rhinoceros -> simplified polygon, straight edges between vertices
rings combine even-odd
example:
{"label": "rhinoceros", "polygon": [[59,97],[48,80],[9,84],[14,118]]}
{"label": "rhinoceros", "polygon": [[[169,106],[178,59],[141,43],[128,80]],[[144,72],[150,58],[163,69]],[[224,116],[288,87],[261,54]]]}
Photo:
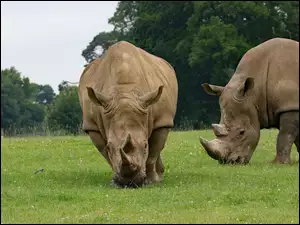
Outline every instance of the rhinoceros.
{"label": "rhinoceros", "polygon": [[209,94],[219,96],[219,102],[221,114],[219,124],[212,124],[212,128],[215,135],[216,139],[208,141],[200,136],[200,142],[210,157],[222,163],[228,163],[247,164],[250,160],[257,145],[260,137],[260,129],[276,128],[280,130],[277,137],[276,152],[276,158],[270,162],[277,163],[291,163],[290,153],[293,143],[295,144],[299,153],[299,42],[293,40],[282,38],[275,38],[264,42],[246,52],[240,61],[233,75],[225,87],[206,83],[202,84],[203,89]]}
{"label": "rhinoceros", "polygon": [[170,130],[174,125],[173,121],[176,113],[178,93],[178,85],[175,71],[171,65],[163,59],[153,55],[138,47],[126,41],[120,41],[110,46],[108,50],[100,57],[91,62],[84,70],[80,78],[78,91],[83,118],[82,129],[88,134],[94,145],[103,156],[113,171],[112,182],[120,187],[140,187],[147,184],[163,181],[164,166],[160,154],[164,147]]}

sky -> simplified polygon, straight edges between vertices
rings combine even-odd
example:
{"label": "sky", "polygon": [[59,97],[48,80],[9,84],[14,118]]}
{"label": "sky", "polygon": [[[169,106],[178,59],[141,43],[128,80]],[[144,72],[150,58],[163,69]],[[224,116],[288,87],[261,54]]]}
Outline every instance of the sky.
{"label": "sky", "polygon": [[20,72],[22,76],[29,77],[30,81],[39,84],[47,84],[51,85],[55,92],[58,93],[58,85],[64,80],[72,82],[78,82],[86,61],[81,55],[82,52],[97,34],[104,31],[111,31],[114,27],[108,23],[108,19],[113,16],[117,6],[118,1],[14,1],[1,1],[1,69],[9,68],[13,66]]}

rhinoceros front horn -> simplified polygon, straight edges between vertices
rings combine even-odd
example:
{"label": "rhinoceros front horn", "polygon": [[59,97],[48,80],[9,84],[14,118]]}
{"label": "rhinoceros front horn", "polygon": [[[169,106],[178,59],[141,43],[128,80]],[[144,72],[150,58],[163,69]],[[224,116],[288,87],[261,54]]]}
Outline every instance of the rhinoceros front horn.
{"label": "rhinoceros front horn", "polygon": [[120,151],[122,159],[122,163],[125,164],[130,164],[131,162],[130,156],[129,155],[125,153],[124,148],[125,150],[126,146],[131,144],[131,137],[130,133],[128,133],[123,143],[120,148]]}
{"label": "rhinoceros front horn", "polygon": [[217,160],[221,159],[222,155],[219,149],[218,149],[219,147],[217,141],[217,140],[208,141],[201,137],[200,138],[200,142],[201,144],[204,148],[210,157],[211,157],[216,160]]}

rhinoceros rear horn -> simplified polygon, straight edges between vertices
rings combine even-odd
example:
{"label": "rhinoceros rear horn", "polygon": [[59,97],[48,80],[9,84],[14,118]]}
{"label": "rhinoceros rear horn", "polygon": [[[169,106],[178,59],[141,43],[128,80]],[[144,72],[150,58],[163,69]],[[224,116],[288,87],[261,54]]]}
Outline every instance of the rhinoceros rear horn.
{"label": "rhinoceros rear horn", "polygon": [[157,102],[159,99],[162,93],[164,85],[160,85],[157,89],[151,92],[146,94],[143,96],[139,97],[139,100],[143,108],[146,108],[151,105]]}
{"label": "rhinoceros rear horn", "polygon": [[225,136],[228,135],[228,132],[226,128],[223,124],[212,124],[212,128],[214,132],[214,133],[217,137],[221,136]]}
{"label": "rhinoceros rear horn", "polygon": [[99,105],[105,108],[107,108],[109,104],[112,99],[112,97],[104,95],[104,94],[98,91],[96,91],[91,87],[87,87],[87,89],[88,95],[90,99],[94,104]]}

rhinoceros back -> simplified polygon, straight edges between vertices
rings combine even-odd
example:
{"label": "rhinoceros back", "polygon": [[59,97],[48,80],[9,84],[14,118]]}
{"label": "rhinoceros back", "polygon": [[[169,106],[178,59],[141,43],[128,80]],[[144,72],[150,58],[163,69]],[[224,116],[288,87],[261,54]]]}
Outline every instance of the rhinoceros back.
{"label": "rhinoceros back", "polygon": [[[149,114],[149,129],[152,130],[161,127],[173,127],[173,122],[176,112],[178,89],[177,81],[174,69],[164,60],[160,58],[150,54],[143,50],[125,41],[121,41],[111,46],[101,58],[95,60],[85,68],[80,79],[79,90],[79,96],[83,114],[83,129],[104,129],[101,116],[102,113],[95,113],[95,107],[89,99],[87,94],[86,87],[90,86],[103,93],[108,93],[112,87],[125,85],[129,88],[128,91],[134,90],[140,93],[141,95],[156,89],[161,85],[165,85],[162,94],[158,102],[151,106]],[[98,106],[96,110],[102,110]],[[94,123],[90,121],[95,121]]]}
{"label": "rhinoceros back", "polygon": [[282,112],[299,110],[299,42],[288,39],[280,38],[274,38],[263,43],[249,50],[243,57],[239,63],[235,72],[228,85],[236,88],[248,77],[253,77],[255,80],[254,95],[249,100],[253,101],[259,108],[260,120],[262,128],[276,127],[278,123],[278,117]]}
{"label": "rhinoceros back", "polygon": [[274,116],[274,122],[278,121],[278,115],[283,112],[292,111],[299,111],[299,42],[287,39],[277,39],[278,43],[271,53],[270,64],[268,74],[267,88],[268,98],[268,105],[270,117]]}

